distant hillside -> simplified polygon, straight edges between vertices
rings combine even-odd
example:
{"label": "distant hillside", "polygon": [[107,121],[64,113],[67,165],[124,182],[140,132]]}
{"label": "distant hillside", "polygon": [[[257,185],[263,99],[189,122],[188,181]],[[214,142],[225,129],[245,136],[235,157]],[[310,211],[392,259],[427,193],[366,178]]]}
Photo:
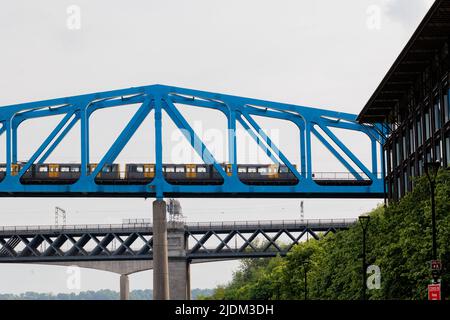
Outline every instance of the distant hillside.
{"label": "distant hillside", "polygon": [[[0,300],[119,300],[119,293],[113,290],[103,289],[105,290],[93,291],[83,291],[77,294],[73,293],[69,294],[62,293],[56,294],[47,293],[27,292],[19,294],[0,294]],[[148,289],[149,290],[134,290],[130,292],[130,300],[152,300],[152,290]],[[211,289],[193,289],[191,294],[194,301],[200,294],[203,297],[210,296],[214,291]]]}

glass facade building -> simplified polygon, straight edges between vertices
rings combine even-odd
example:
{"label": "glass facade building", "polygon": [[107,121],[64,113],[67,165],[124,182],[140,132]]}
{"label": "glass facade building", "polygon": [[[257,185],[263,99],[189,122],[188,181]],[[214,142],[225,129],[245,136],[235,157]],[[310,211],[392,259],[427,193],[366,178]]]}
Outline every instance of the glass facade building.
{"label": "glass facade building", "polygon": [[450,167],[450,84],[449,80],[450,60],[449,50],[450,42],[450,0],[437,0],[429,11],[420,25],[360,114],[358,120],[362,123],[385,123],[386,141],[384,145],[386,194],[388,200],[397,200],[414,188],[414,177],[422,175],[424,163],[439,161],[444,167]]}

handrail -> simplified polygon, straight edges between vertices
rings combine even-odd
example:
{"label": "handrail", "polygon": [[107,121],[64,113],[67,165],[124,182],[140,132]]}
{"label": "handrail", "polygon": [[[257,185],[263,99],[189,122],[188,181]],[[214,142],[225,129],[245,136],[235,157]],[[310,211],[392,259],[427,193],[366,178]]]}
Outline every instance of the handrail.
{"label": "handrail", "polygon": [[[272,228],[278,226],[285,227],[308,226],[317,226],[323,225],[329,226],[350,225],[356,223],[358,219],[352,218],[345,218],[343,219],[312,219],[290,220],[267,220],[245,221],[195,222],[187,222],[187,223],[168,221],[168,228],[179,227],[183,227],[188,230],[221,228],[220,229],[241,227],[250,228],[248,227],[261,228],[268,227]],[[152,229],[152,223],[128,223],[124,224],[91,224],[69,225],[60,226],[48,225],[20,226],[4,226],[0,227],[0,232],[51,232],[74,231],[95,230],[99,231],[116,230],[123,230],[148,229]]]}

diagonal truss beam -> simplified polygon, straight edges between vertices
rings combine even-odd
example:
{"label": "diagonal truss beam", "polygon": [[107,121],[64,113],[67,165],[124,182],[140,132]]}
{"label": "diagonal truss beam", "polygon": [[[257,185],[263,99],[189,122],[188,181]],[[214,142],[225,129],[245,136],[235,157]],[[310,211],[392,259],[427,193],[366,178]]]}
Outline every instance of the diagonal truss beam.
{"label": "diagonal truss beam", "polygon": [[70,112],[70,113],[66,114],[56,127],[45,140],[42,144],[23,167],[19,172],[19,176],[22,176],[31,166],[48,146],[50,143],[62,129],[67,123],[74,113]]}
{"label": "diagonal truss beam", "polygon": [[150,112],[151,108],[150,101],[146,100],[141,106],[118,137],[102,159],[100,161],[95,169],[92,174],[93,177],[96,177],[106,164],[111,164],[116,158],[126,145],[139,127],[146,118]]}

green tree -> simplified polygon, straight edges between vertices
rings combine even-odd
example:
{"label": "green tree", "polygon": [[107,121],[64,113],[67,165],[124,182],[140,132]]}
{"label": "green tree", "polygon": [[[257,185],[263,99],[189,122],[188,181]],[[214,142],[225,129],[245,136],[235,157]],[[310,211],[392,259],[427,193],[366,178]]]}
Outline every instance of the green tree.
{"label": "green tree", "polygon": [[[304,299],[304,274],[305,262],[308,262],[308,299],[338,299],[343,300],[360,299],[362,287],[361,245],[362,231],[359,225],[355,224],[351,229],[326,236],[319,241],[311,240],[296,245],[285,258],[244,260],[239,270],[234,273],[232,281],[226,285],[217,288],[211,298],[216,299]],[[429,262],[431,258],[431,211],[429,186],[426,177],[414,180],[415,188],[399,202],[390,204],[387,208],[380,206],[370,213],[371,219],[368,231],[367,263],[378,265],[381,270],[381,288],[377,290],[369,290],[368,299],[427,299],[427,286],[431,279]],[[446,170],[441,170],[438,175],[436,189],[436,204],[439,258],[443,261],[442,289],[445,296],[450,298],[450,173]]]}

